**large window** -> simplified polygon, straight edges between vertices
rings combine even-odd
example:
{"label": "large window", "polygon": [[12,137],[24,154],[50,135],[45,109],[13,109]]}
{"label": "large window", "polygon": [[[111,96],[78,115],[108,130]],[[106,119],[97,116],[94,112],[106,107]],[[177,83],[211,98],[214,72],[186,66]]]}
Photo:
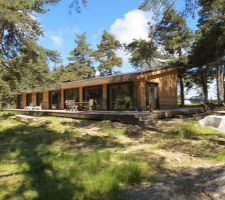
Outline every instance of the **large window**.
{"label": "large window", "polygon": [[75,88],[77,89],[70,89],[64,90],[64,100],[75,100],[77,103],[79,100],[79,88]]}
{"label": "large window", "polygon": [[94,109],[99,110],[103,109],[102,108],[102,86],[93,86],[95,87],[90,87],[84,88],[84,93],[83,91],[84,97],[83,96],[84,100],[85,101],[89,101],[89,99],[93,99],[94,101]]}
{"label": "large window", "polygon": [[22,95],[18,95],[16,99],[16,108],[18,109],[22,109]]}
{"label": "large window", "polygon": [[77,89],[70,89],[64,90],[64,108],[66,108],[66,104],[65,101],[68,100],[73,100],[77,102],[79,102],[79,88],[75,88]]}
{"label": "large window", "polygon": [[26,94],[26,106],[30,106],[32,102],[32,94]]}
{"label": "large window", "polygon": [[59,109],[60,107],[60,101],[61,97],[60,95],[60,91],[51,91],[53,92],[49,92],[49,108],[52,109]]}
{"label": "large window", "polygon": [[109,93],[108,106],[110,110],[134,110],[136,105],[134,95],[135,89],[133,84],[131,83],[123,83],[125,84],[121,84],[111,85],[109,87]]}
{"label": "large window", "polygon": [[37,93],[36,96],[36,105],[39,106],[42,104],[43,104],[43,93]]}

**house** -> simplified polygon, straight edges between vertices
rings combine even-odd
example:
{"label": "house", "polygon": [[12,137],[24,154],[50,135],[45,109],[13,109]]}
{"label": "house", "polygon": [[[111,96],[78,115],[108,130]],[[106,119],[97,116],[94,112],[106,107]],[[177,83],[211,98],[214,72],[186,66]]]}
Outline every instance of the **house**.
{"label": "house", "polygon": [[94,99],[94,109],[97,110],[140,110],[138,111],[153,109],[168,109],[177,107],[177,72],[175,68],[168,67],[159,69],[137,72],[99,77],[83,80],[74,81],[62,83],[56,86],[52,86],[45,88],[38,88],[17,92],[16,97],[16,105],[17,109],[22,109],[32,103],[34,105],[42,105],[45,110],[53,109],[58,110],[62,110],[66,108],[65,101],[68,100],[74,100],[77,102],[84,102]]}

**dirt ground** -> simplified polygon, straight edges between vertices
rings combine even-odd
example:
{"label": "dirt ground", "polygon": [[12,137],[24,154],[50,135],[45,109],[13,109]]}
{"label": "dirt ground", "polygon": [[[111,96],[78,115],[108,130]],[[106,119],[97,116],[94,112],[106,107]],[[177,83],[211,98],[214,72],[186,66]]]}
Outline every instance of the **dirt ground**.
{"label": "dirt ground", "polygon": [[[113,127],[120,128],[128,128],[128,135],[114,135],[114,140],[119,142],[125,148],[124,155],[128,153],[136,153],[142,156],[146,156],[146,159],[152,159],[153,162],[158,161],[158,163],[152,163],[157,165],[158,173],[157,179],[155,184],[142,183],[126,189],[125,194],[121,196],[121,199],[125,199],[134,200],[138,199],[143,200],[152,199],[161,200],[176,199],[205,200],[212,199],[221,200],[225,199],[225,162],[216,163],[209,158],[207,154],[205,156],[204,151],[208,151],[204,145],[201,148],[199,144],[204,144],[206,138],[191,139],[171,137],[171,138],[166,134],[175,127],[180,127],[184,124],[184,119],[175,119],[171,120],[163,120],[158,122],[155,127],[146,128],[144,129],[137,126],[120,124],[121,123],[113,123]],[[81,129],[84,134],[94,135],[104,137],[104,134],[98,132],[100,126],[104,123],[112,123],[110,122],[97,122],[88,124],[85,132],[83,126]],[[224,141],[225,136],[220,135],[218,140],[222,143],[219,147],[215,142],[215,149],[223,148],[225,143]],[[193,119],[189,119],[189,123],[194,123]],[[109,149],[114,147],[107,146]],[[198,149],[196,153],[195,148]]]}

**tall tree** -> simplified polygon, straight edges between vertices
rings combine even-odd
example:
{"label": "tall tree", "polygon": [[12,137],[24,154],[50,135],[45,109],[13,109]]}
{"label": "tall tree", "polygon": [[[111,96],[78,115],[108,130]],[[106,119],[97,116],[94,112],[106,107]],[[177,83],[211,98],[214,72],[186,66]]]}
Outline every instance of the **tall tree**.
{"label": "tall tree", "polygon": [[121,67],[122,65],[122,58],[117,56],[116,53],[116,51],[122,47],[119,41],[115,39],[115,37],[111,34],[106,31],[104,31],[99,45],[97,45],[97,50],[92,54],[99,63],[98,70],[104,75],[111,75],[113,72],[113,68],[114,66]]}
{"label": "tall tree", "polygon": [[59,55],[56,51],[49,50],[44,48],[40,46],[34,41],[30,41],[29,48],[26,46],[21,47],[20,54],[9,60],[10,67],[5,74],[4,79],[5,80],[10,83],[11,89],[16,90],[24,89],[43,86],[47,84],[48,84],[49,80],[48,78],[48,74],[50,70],[49,67],[50,63],[56,63],[56,64],[61,62]]}
{"label": "tall tree", "polygon": [[212,1],[200,0],[199,5],[201,8],[199,12],[200,17],[198,23],[198,29],[199,27],[198,33],[200,36],[194,44],[192,52],[192,63],[196,66],[201,68],[204,66],[208,66],[215,69],[216,73],[217,87],[217,95],[218,103],[221,104],[224,100],[224,85],[223,80],[224,76],[225,52],[225,7],[224,0],[216,0]]}
{"label": "tall tree", "polygon": [[15,56],[19,51],[21,46],[25,44],[28,39],[37,39],[43,32],[43,31],[37,17],[36,18],[36,14],[40,14],[44,13],[48,11],[45,7],[45,5],[50,4],[54,4],[58,2],[58,0],[32,0],[34,1],[26,0],[15,0],[17,1],[10,0],[4,1],[6,0],[0,0],[0,57],[4,65],[7,58],[11,58]]}
{"label": "tall tree", "polygon": [[[58,0],[15,0],[0,0],[0,67],[1,75],[0,88],[7,88],[13,89],[18,88],[19,84],[18,80],[21,81],[25,77],[24,73],[28,72],[31,68],[33,69],[38,68],[34,65],[30,66],[25,58],[25,49],[32,49],[33,42],[29,41],[35,41],[43,32],[39,20],[38,22],[37,14],[41,14],[49,11],[44,7],[49,4],[54,4],[58,2]],[[26,70],[22,70],[19,68],[23,66],[23,68],[27,67]],[[28,83],[32,83],[34,79],[30,79]],[[21,64],[22,59],[26,63]],[[31,56],[30,51],[28,56]],[[9,93],[6,95],[9,96]],[[1,93],[3,90],[1,89]]]}
{"label": "tall tree", "polygon": [[[67,76],[69,79],[70,80],[75,80],[89,78],[93,76],[94,71],[92,54],[93,50],[90,47],[86,40],[86,33],[82,33],[84,34],[77,34],[75,40],[76,46],[70,53],[69,60],[70,62],[68,66],[67,67]],[[70,73],[70,77],[68,76]]]}
{"label": "tall tree", "polygon": [[184,75],[186,71],[187,66],[187,62],[185,54],[190,46],[192,36],[191,32],[188,28],[186,22],[186,20],[173,9],[171,9],[160,23],[160,26],[156,35],[157,39],[159,42],[163,47],[167,53],[173,57],[177,58],[177,61],[173,64],[177,66],[178,72],[179,84],[180,88],[181,106],[185,105],[184,104]]}

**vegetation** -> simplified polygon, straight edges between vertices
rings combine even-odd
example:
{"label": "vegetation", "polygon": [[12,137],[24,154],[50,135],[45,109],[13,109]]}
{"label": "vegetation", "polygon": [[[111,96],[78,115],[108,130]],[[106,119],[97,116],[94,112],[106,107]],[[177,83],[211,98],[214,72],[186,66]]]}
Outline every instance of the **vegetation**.
{"label": "vegetation", "polygon": [[93,54],[95,58],[99,63],[98,69],[102,75],[111,75],[113,72],[113,68],[114,66],[121,67],[122,63],[122,58],[118,57],[116,54],[116,50],[117,50],[122,47],[121,46],[120,42],[117,40],[116,40],[114,36],[106,31],[103,31],[103,34],[99,45],[97,45],[97,49]]}
{"label": "vegetation", "polygon": [[[126,188],[132,188],[143,183],[149,185],[156,183],[158,178],[163,174],[167,172],[189,167],[200,167],[204,164],[220,163],[225,161],[225,155],[224,146],[225,134],[209,128],[203,128],[198,125],[190,118],[187,123],[182,120],[160,121],[158,126],[149,130],[130,125],[129,126],[118,123],[83,121],[63,118],[49,117],[43,117],[48,119],[52,122],[47,125],[37,125],[39,124],[28,125],[9,119],[16,113],[2,112],[0,114],[0,184],[0,199],[83,199],[118,199],[126,190]],[[174,130],[175,124],[178,128]],[[179,157],[178,161],[173,159]]]}
{"label": "vegetation", "polygon": [[70,62],[68,66],[66,68],[67,75],[67,79],[65,80],[73,80],[89,78],[93,76],[94,71],[92,53],[93,52],[90,48],[86,41],[86,34],[84,33],[79,35],[76,35],[76,39],[75,42],[77,46],[76,47],[73,51],[70,52],[70,57],[68,58]]}
{"label": "vegetation", "polygon": [[[195,85],[201,88],[201,93],[203,93],[207,103],[208,99],[208,86],[215,78],[217,81],[217,102],[220,104],[224,102],[224,84],[223,80],[224,72],[224,58],[225,54],[224,49],[224,26],[225,22],[224,17],[224,0],[206,1],[185,0],[185,9],[180,11],[176,10],[176,0],[157,1],[153,0],[145,0],[140,9],[151,12],[156,23],[155,25],[150,23],[149,32],[149,39],[145,41],[143,40],[136,40],[127,46],[127,50],[131,53],[131,63],[137,68],[153,68],[155,65],[155,60],[159,60],[156,53],[158,51],[165,56],[170,55],[170,59],[164,59],[163,65],[176,66],[178,67],[178,73],[181,102],[182,107],[184,103],[184,86],[191,88]],[[196,13],[197,9],[199,18],[197,25],[197,29],[195,33],[191,33],[186,24],[187,17],[191,15],[194,17]],[[156,64],[160,67],[160,61]]]}

